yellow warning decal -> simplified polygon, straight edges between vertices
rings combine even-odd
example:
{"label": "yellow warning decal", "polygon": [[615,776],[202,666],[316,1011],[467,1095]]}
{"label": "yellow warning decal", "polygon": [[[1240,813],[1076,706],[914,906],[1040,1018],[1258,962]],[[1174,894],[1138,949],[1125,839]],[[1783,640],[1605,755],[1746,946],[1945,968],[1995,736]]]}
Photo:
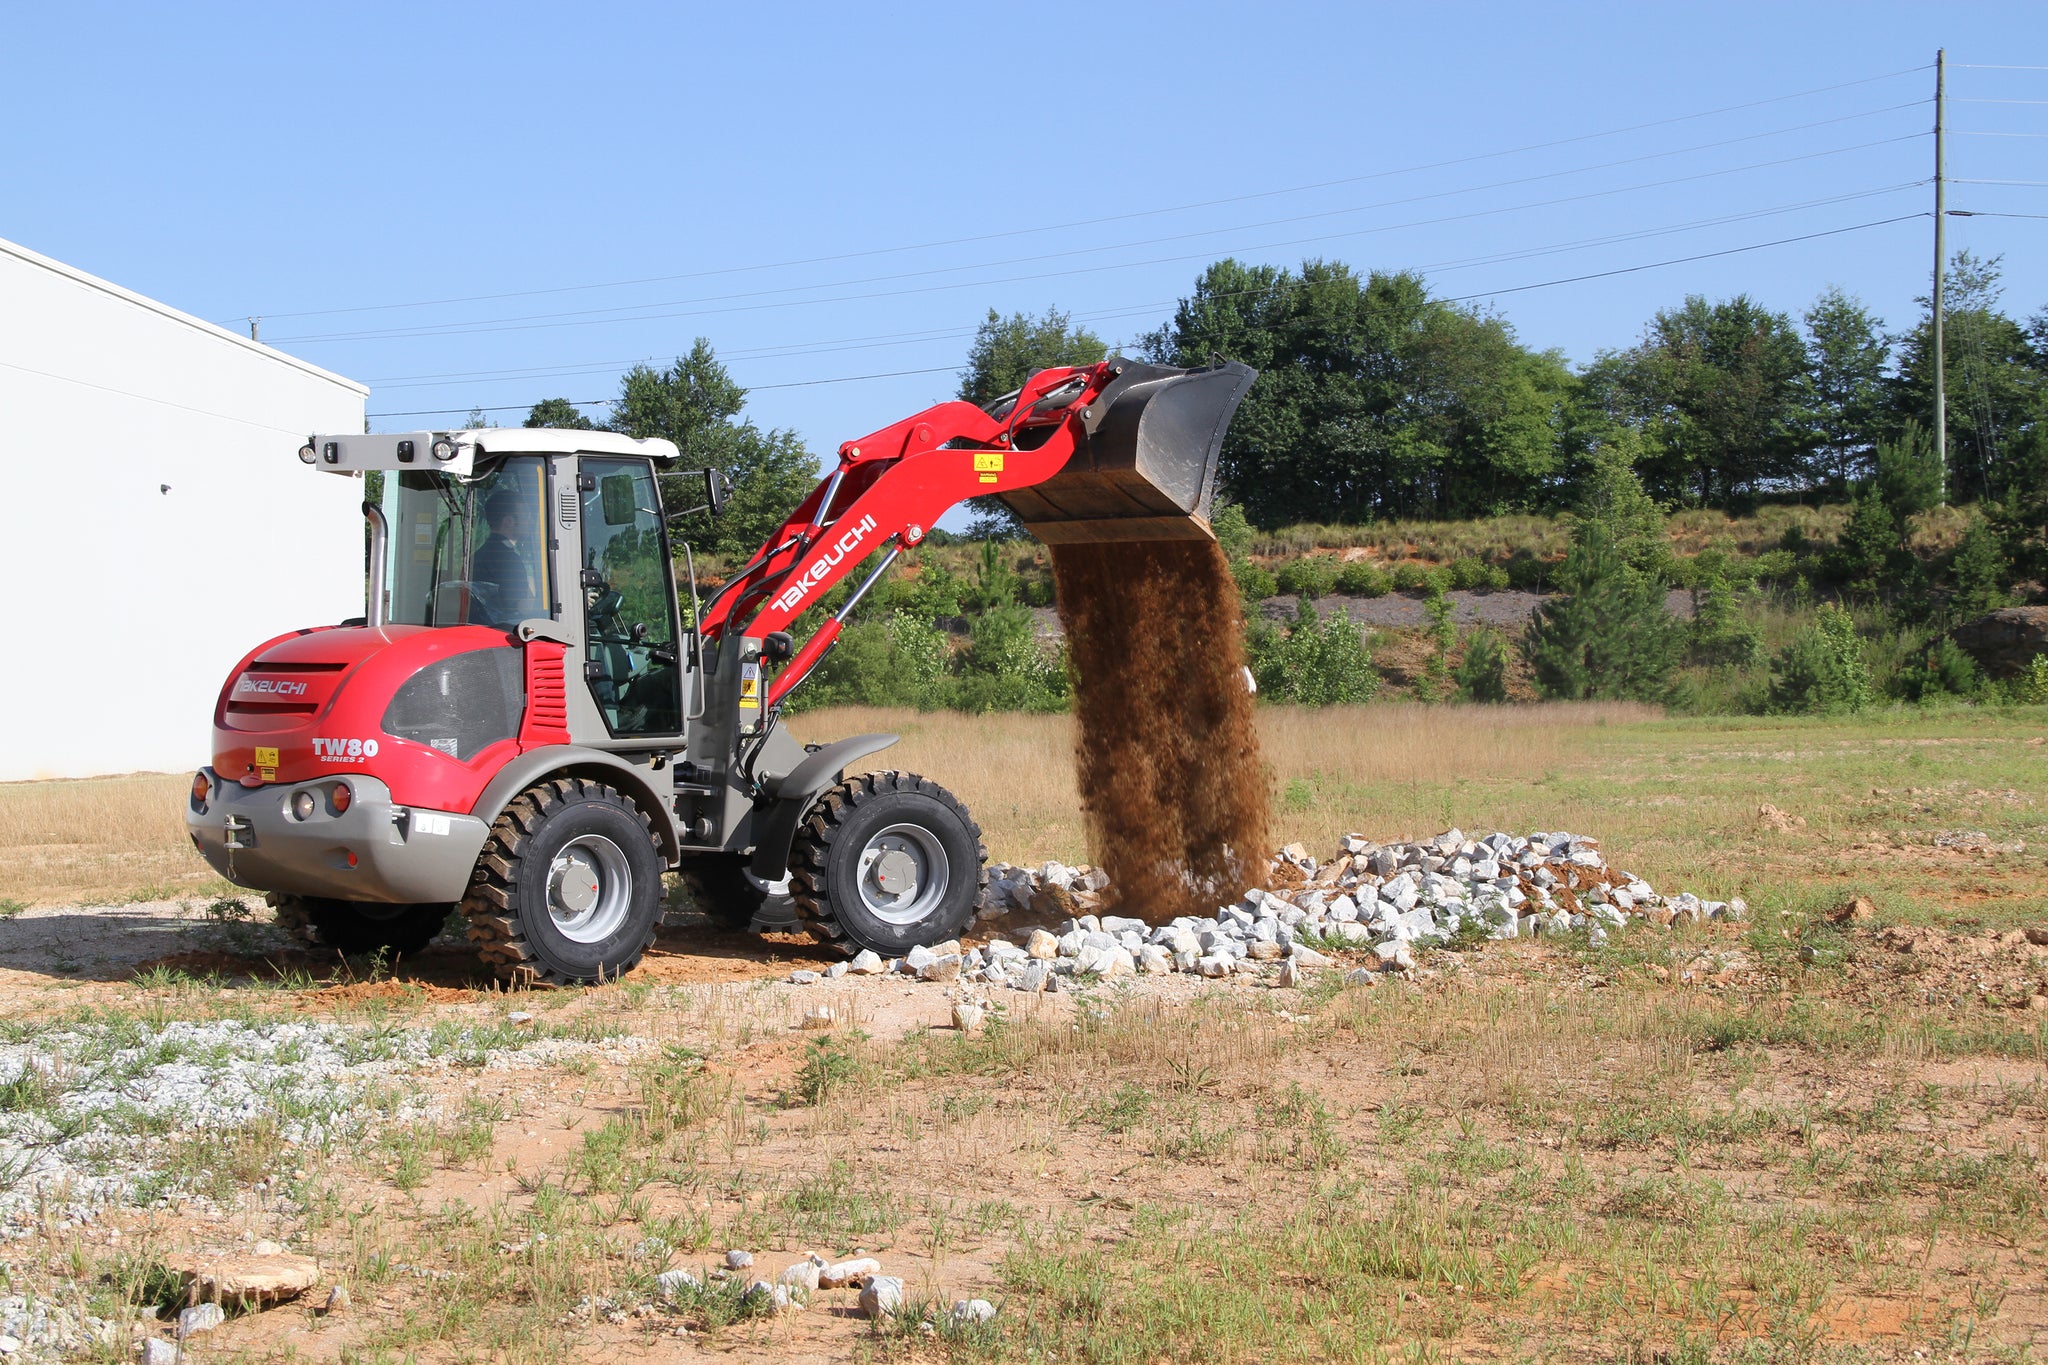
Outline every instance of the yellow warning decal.
{"label": "yellow warning decal", "polygon": [[255,765],[259,768],[275,769],[279,764],[279,749],[274,747],[257,746],[254,751]]}
{"label": "yellow warning decal", "polygon": [[998,476],[994,474],[982,474],[978,476],[980,484],[994,484],[998,482]]}
{"label": "yellow warning decal", "polygon": [[742,664],[738,705],[742,709],[759,709],[760,667],[758,663],[748,662]]}
{"label": "yellow warning decal", "polygon": [[[977,452],[974,456],[974,469],[979,474],[1000,474],[1004,469],[1004,452]],[[985,478],[981,482],[993,482],[993,479]]]}

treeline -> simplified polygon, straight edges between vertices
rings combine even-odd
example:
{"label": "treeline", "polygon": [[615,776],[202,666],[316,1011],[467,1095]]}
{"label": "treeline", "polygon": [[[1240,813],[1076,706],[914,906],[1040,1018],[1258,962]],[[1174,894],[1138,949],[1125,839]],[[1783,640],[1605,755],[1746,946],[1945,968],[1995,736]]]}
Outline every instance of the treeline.
{"label": "treeline", "polygon": [[[2048,309],[2022,322],[2002,309],[1997,258],[1955,257],[1946,288],[1948,463],[1938,462],[1925,420],[1932,407],[1931,317],[1895,333],[1859,301],[1831,288],[1795,319],[1741,295],[1714,302],[1696,295],[1654,314],[1638,339],[1580,366],[1522,345],[1500,314],[1432,296],[1421,277],[1309,260],[1297,271],[1220,260],[1136,350],[1150,360],[1192,366],[1225,355],[1262,371],[1224,443],[1216,524],[1249,605],[1283,591],[1302,599],[1294,620],[1274,625],[1250,610],[1247,643],[1263,696],[1312,704],[1365,701],[1393,680],[1423,700],[1631,696],[1704,711],[1833,710],[1893,697],[2030,697],[2048,678],[1994,687],[1945,637],[1949,627],[2048,579]],[[985,710],[1063,708],[1068,690],[1063,660],[1030,611],[1050,604],[1051,583],[999,503],[977,506],[973,535],[985,541],[964,564],[932,550],[911,556],[801,694],[808,705],[860,702]],[[735,497],[724,515],[684,526],[700,553],[732,565],[750,555],[813,485],[817,465],[792,432],[760,429],[743,415],[744,395],[702,339],[672,366],[628,371],[605,426],[637,436],[665,436],[729,476]],[[1252,538],[1288,528],[1517,515],[1565,516],[1573,530],[1565,556],[1515,546],[1442,564],[1251,556]],[[970,347],[957,396],[985,404],[1045,366],[1089,363],[1107,353],[1103,340],[1058,311],[1004,317],[991,310]],[[1664,525],[1673,509],[1749,510],[1787,502],[1847,506],[1828,539],[1788,529],[1774,546],[1746,557],[1717,544],[1680,558]],[[1425,598],[1424,663],[1397,679],[1375,664],[1373,633],[1307,604],[1332,592],[1370,598],[1394,590]],[[1525,630],[1457,630],[1445,592],[1515,586],[1553,593]],[[550,399],[532,408],[527,425],[592,426],[570,403]],[[1936,510],[1958,504],[1945,537],[1923,534]],[[1667,593],[1690,590],[1691,617],[1673,616]]]}
{"label": "treeline", "polygon": [[[1919,466],[1931,465],[1932,356],[1930,316],[1894,333],[1861,302],[1831,288],[1797,319],[1741,295],[1715,302],[1696,295],[1653,315],[1640,338],[1575,369],[1558,353],[1527,349],[1498,313],[1433,298],[1421,277],[1401,271],[1359,275],[1340,263],[1309,261],[1297,272],[1224,260],[1209,267],[1167,324],[1144,338],[1149,357],[1185,366],[1228,355],[1262,370],[1224,445],[1224,484],[1257,526],[1396,518],[1458,518],[1579,506],[1596,466],[1623,464],[1665,505],[1741,510],[1764,500],[1842,498],[1877,475],[1880,449],[1892,444]],[[2024,476],[2027,450],[2048,414],[2048,309],[2024,323],[2001,311],[1998,262],[1958,253],[1947,280],[1948,500],[2003,501]]]}

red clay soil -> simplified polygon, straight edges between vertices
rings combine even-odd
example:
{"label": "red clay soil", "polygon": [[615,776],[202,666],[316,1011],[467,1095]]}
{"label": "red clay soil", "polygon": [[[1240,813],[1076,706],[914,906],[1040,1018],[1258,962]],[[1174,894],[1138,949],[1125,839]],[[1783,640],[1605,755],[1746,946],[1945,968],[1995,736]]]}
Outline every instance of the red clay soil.
{"label": "red clay soil", "polygon": [[1120,909],[1157,923],[1181,914],[1211,912],[1219,900],[1233,900],[1264,874],[1269,804],[1246,678],[1239,597],[1220,546],[1205,541],[1057,545],[1050,548],[1060,616],[1071,654],[1076,689],[1077,775],[1096,860],[1111,876],[1111,893]]}

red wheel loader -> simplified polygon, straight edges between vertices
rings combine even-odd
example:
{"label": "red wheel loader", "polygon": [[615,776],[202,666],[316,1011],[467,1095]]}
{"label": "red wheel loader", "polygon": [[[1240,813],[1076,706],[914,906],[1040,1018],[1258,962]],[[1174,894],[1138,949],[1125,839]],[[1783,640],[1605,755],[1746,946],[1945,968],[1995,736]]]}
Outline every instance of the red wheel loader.
{"label": "red wheel loader", "polygon": [[[212,763],[195,774],[186,815],[194,846],[233,883],[268,893],[280,919],[305,941],[345,953],[418,951],[458,909],[482,958],[507,982],[570,984],[613,978],[635,966],[657,930],[666,870],[692,875],[723,921],[744,927],[767,884],[787,878],[800,919],[819,940],[889,956],[958,935],[972,922],[986,877],[979,829],[958,800],[928,777],[891,770],[844,777],[848,765],[895,742],[881,733],[802,745],[778,723],[784,702],[831,648],[858,602],[947,509],[975,494],[996,494],[1045,542],[1207,537],[1218,449],[1254,372],[1231,362],[1187,371],[1112,358],[1094,366],[1045,370],[991,408],[945,402],[840,447],[836,466],[741,570],[701,603],[692,566],[678,596],[677,554],[661,490],[683,457],[672,443],[598,432],[522,429],[313,436],[298,453],[313,475],[382,474],[382,498],[364,504],[369,540],[366,615],[269,639],[240,661],[216,701]],[[831,587],[874,560],[847,600],[799,645],[790,631]],[[716,471],[702,471],[702,502],[716,514],[724,494]]]}

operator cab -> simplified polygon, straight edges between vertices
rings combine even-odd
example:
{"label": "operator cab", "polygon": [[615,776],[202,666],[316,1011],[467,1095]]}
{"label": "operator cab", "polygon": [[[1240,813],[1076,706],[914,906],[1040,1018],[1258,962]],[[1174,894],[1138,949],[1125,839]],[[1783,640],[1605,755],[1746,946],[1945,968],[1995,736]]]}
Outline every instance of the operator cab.
{"label": "operator cab", "polygon": [[578,647],[588,706],[570,708],[599,721],[612,742],[682,735],[685,715],[682,634],[659,471],[679,456],[673,442],[607,433],[519,428],[313,438],[300,450],[300,459],[330,472],[382,476],[366,511],[372,526],[371,626],[486,626],[526,637],[544,636]]}

